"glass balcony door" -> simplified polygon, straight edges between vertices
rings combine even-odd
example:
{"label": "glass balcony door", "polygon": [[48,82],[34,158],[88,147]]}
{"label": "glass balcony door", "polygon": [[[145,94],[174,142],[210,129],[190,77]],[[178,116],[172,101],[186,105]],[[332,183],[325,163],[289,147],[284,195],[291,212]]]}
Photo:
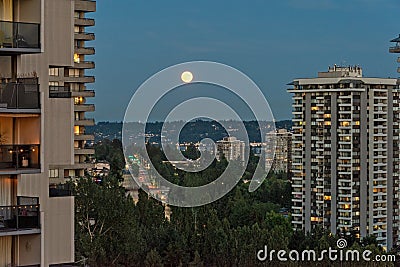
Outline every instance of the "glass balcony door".
{"label": "glass balcony door", "polygon": [[10,236],[2,236],[4,237],[0,237],[0,266],[11,266],[12,262],[12,257],[11,259],[12,253],[11,254],[12,246],[12,237]]}
{"label": "glass balcony door", "polygon": [[15,204],[14,202],[13,204],[16,194],[15,190],[16,188],[16,180],[10,178],[0,177],[0,206],[7,206]]}
{"label": "glass balcony door", "polygon": [[13,21],[13,0],[0,0],[0,20],[7,21]]}

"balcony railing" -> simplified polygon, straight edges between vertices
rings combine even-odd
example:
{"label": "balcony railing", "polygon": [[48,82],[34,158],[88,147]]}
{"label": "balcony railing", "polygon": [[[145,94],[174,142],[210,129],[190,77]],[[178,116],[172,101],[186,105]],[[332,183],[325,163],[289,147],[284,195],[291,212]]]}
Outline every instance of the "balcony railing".
{"label": "balcony railing", "polygon": [[40,109],[40,101],[39,84],[32,84],[17,82],[10,82],[6,83],[2,82],[4,83],[0,83],[0,108],[13,109]]}
{"label": "balcony railing", "polygon": [[396,45],[398,46],[391,47],[389,48],[389,52],[394,53],[400,53],[400,45]]}
{"label": "balcony railing", "polygon": [[75,10],[86,12],[95,12],[96,10],[96,3],[95,1],[83,0],[78,0],[76,1],[75,2]]}
{"label": "balcony railing", "polygon": [[95,67],[95,63],[92,61],[81,61],[79,62],[75,62],[74,67],[75,68],[90,69],[94,69]]}
{"label": "balcony railing", "polygon": [[75,53],[85,55],[94,55],[95,53],[95,48],[93,47],[75,47]]}
{"label": "balcony railing", "polygon": [[[6,21],[0,21],[0,51],[3,50],[5,51],[15,49],[31,49],[31,52],[40,52],[40,29],[40,24],[34,23],[14,22]],[[39,50],[39,51],[32,51],[34,50]]]}
{"label": "balcony railing", "polygon": [[30,198],[38,201],[30,202],[13,206],[0,206],[0,235],[5,232],[17,231],[26,230],[40,229],[40,206],[37,198]]}
{"label": "balcony railing", "polygon": [[95,24],[95,20],[90,18],[75,18],[75,25],[84,26],[94,26]]}
{"label": "balcony railing", "polygon": [[20,145],[0,145],[0,172],[10,170],[23,170],[36,169],[40,169],[40,146],[37,144],[22,144]]}
{"label": "balcony railing", "polygon": [[71,96],[71,91],[69,86],[49,86],[49,97],[52,98],[70,98]]}
{"label": "balcony railing", "polygon": [[84,40],[88,41],[95,40],[95,35],[94,33],[82,32],[77,32],[74,34],[74,38],[77,40]]}
{"label": "balcony railing", "polygon": [[70,184],[52,184],[54,185],[49,185],[49,197],[63,197],[72,196],[72,189]]}

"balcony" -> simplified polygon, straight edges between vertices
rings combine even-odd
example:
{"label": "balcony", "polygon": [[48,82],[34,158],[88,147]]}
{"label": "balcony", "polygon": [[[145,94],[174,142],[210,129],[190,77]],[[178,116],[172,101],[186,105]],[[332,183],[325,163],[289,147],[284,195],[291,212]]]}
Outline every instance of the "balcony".
{"label": "balcony", "polygon": [[392,53],[400,53],[400,45],[395,45],[397,46],[391,47],[389,48],[389,52]]}
{"label": "balcony", "polygon": [[78,76],[76,77],[65,77],[65,81],[67,82],[78,83],[94,83],[95,81],[95,77],[93,76]]}
{"label": "balcony", "polygon": [[95,110],[95,105],[93,104],[82,104],[78,105],[74,105],[74,111],[79,112],[94,112]]}
{"label": "balcony", "polygon": [[95,124],[95,123],[94,119],[83,119],[79,120],[75,120],[74,125],[79,126],[94,126]]}
{"label": "balcony", "polygon": [[94,97],[95,95],[95,91],[93,90],[84,90],[82,91],[72,91],[71,93],[73,98],[74,97]]}
{"label": "balcony", "polygon": [[40,233],[40,207],[38,198],[18,197],[18,205],[12,206],[0,206],[0,236],[24,235],[25,234],[36,234]]}
{"label": "balcony", "polygon": [[74,34],[74,38],[75,40],[79,40],[90,41],[95,40],[95,34],[93,33],[78,32],[80,33],[76,33]]}
{"label": "balcony", "polygon": [[32,23],[16,22],[4,21],[0,21],[0,55],[13,55],[35,53],[41,53],[40,36],[40,24]]}
{"label": "balcony", "polygon": [[95,48],[91,47],[75,47],[75,52],[76,54],[85,55],[94,55],[95,53]]}
{"label": "balcony", "polygon": [[40,173],[40,145],[36,144],[23,144],[19,145],[0,145],[0,174],[25,174]]}
{"label": "balcony", "polygon": [[72,193],[72,189],[70,184],[51,184],[53,185],[49,185],[49,197],[68,197],[73,195]]}
{"label": "balcony", "polygon": [[[96,95],[95,94],[94,90],[73,91],[72,92],[69,86],[49,86],[49,97],[52,98],[61,98],[82,97],[93,97]],[[93,107],[85,107],[82,108],[88,110],[81,110],[84,111],[94,111],[94,104]],[[83,106],[81,105],[77,105],[74,107],[79,106]]]}
{"label": "balcony", "polygon": [[71,92],[70,87],[66,86],[49,86],[49,97],[52,98],[71,98]]}
{"label": "balcony", "polygon": [[15,110],[15,112],[21,112],[17,110],[27,110],[27,112],[31,112],[40,113],[40,100],[39,85],[20,82],[4,82],[0,84],[0,112],[11,112],[11,110]]}
{"label": "balcony", "polygon": [[75,148],[74,150],[74,154],[77,155],[93,155],[95,154],[95,150],[92,148]]}
{"label": "balcony", "polygon": [[95,1],[83,0],[76,0],[75,3],[75,9],[76,11],[91,12],[95,12],[96,10],[96,3]]}
{"label": "balcony", "polygon": [[75,25],[80,26],[94,26],[95,24],[95,20],[90,18],[75,18]]}
{"label": "balcony", "polygon": [[75,62],[74,64],[74,68],[83,69],[94,69],[95,67],[95,63],[92,61],[81,61],[79,62]]}
{"label": "balcony", "polygon": [[75,134],[74,136],[74,140],[77,141],[94,141],[95,138],[94,135],[88,134]]}

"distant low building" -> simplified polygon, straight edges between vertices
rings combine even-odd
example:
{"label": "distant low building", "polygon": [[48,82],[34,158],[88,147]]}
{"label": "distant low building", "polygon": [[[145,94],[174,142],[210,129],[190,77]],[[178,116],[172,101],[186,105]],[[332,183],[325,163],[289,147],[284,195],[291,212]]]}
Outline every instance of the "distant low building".
{"label": "distant low building", "polygon": [[107,176],[109,173],[111,168],[109,163],[106,161],[99,161],[95,163],[95,167],[90,170],[90,174],[94,176],[101,177]]}
{"label": "distant low building", "polygon": [[235,137],[225,137],[223,140],[217,141],[217,159],[220,160],[222,154],[228,161],[233,160],[238,160],[244,162],[245,160],[245,142],[239,140]]}

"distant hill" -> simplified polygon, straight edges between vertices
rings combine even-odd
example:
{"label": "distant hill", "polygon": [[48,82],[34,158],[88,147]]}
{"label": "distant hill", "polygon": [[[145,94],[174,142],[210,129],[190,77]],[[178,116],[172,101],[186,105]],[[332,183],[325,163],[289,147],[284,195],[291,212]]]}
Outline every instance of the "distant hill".
{"label": "distant hill", "polygon": [[[205,138],[210,138],[215,141],[220,140],[228,135],[228,134],[222,126],[214,121],[198,120],[189,123],[183,128],[180,137],[180,142],[197,142]],[[99,122],[94,126],[86,127],[86,132],[89,134],[94,134],[95,138],[95,143],[103,139],[122,139],[122,122]],[[164,123],[160,122],[154,122],[152,123],[148,123],[146,129],[146,134],[153,136],[148,140],[151,142],[160,142],[161,129]],[[257,142],[261,141],[258,125],[255,121],[251,121],[247,122],[244,122],[249,138],[250,142]],[[284,120],[275,122],[275,127],[278,129],[286,129],[290,131],[292,127],[292,120]],[[229,128],[234,129],[238,128],[238,122],[232,121],[227,121],[223,123],[229,126]],[[270,125],[265,122],[260,122],[261,127],[265,127],[265,131],[269,131]],[[132,132],[129,136],[135,136],[136,133]],[[176,128],[173,124],[170,128]]]}

